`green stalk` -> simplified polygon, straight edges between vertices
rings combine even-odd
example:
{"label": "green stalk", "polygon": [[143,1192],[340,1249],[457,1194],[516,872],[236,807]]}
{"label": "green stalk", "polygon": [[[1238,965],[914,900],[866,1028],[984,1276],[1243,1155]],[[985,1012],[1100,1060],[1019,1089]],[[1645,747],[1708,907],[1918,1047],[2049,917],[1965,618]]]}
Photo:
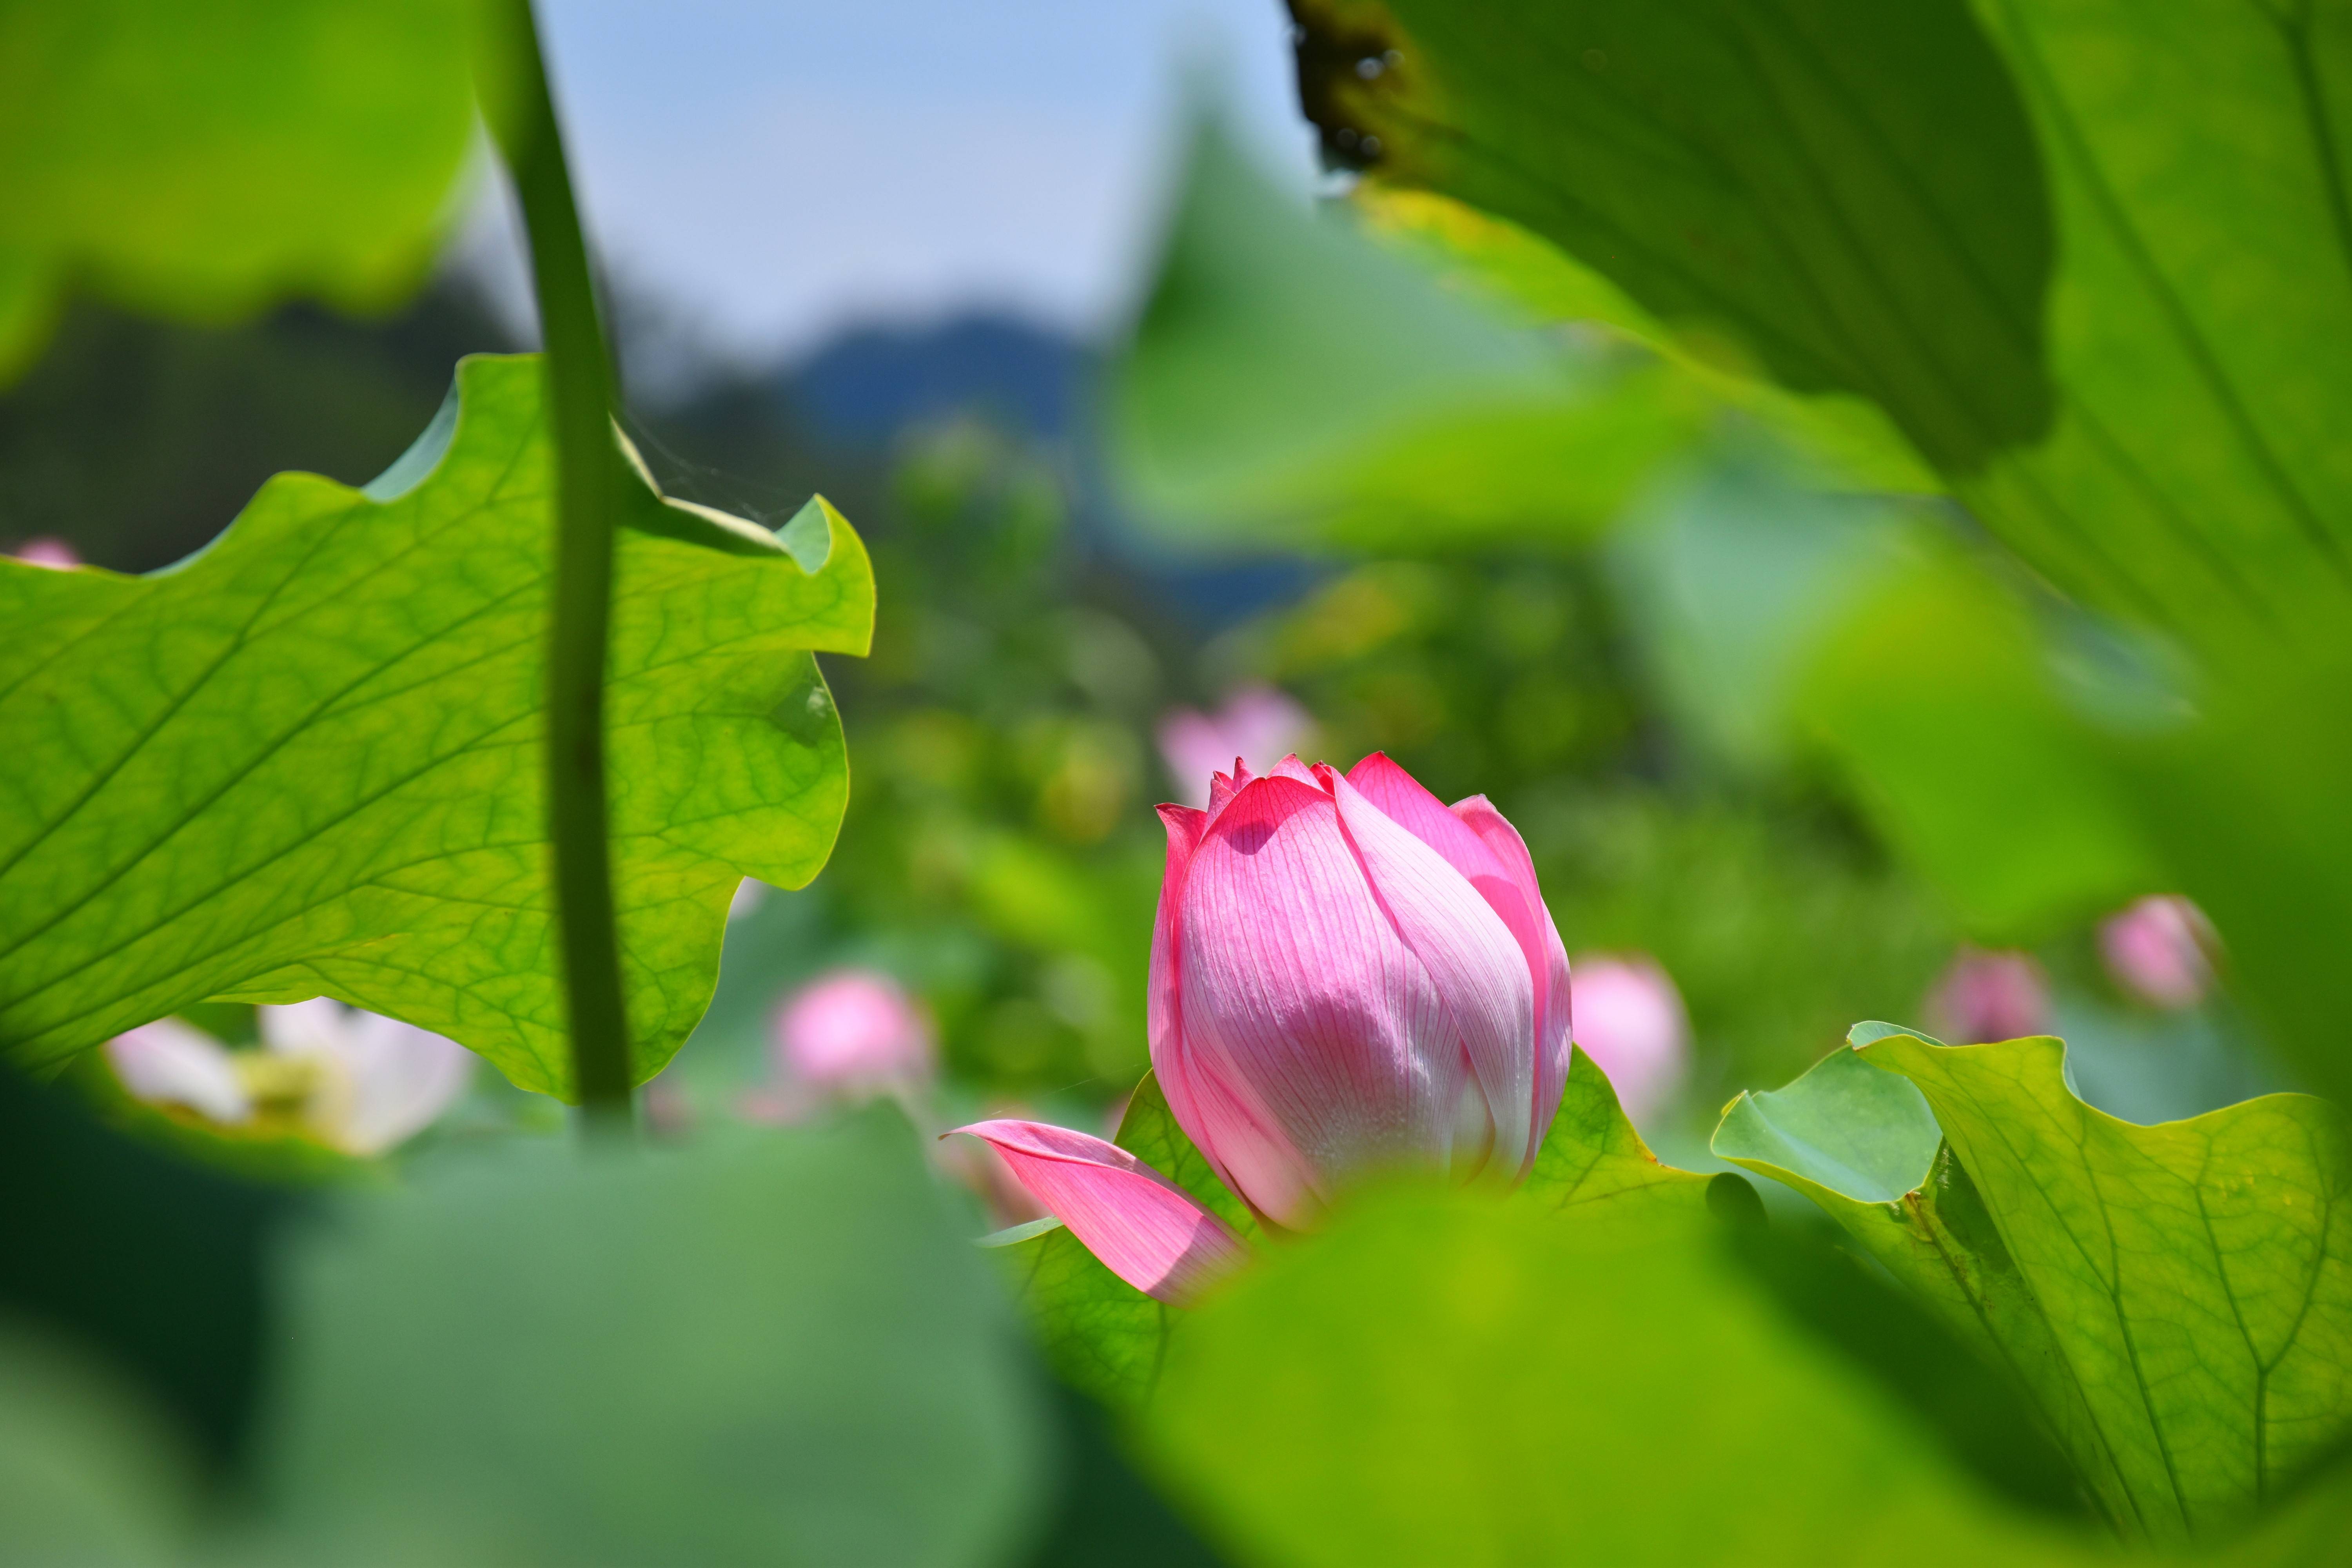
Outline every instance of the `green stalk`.
{"label": "green stalk", "polygon": [[547,792],[557,910],[575,1081],[591,1126],[628,1128],[634,1112],[612,880],[604,767],[603,700],[623,466],[613,437],[614,378],[591,279],[587,254],[530,0],[514,0],[502,147],[524,214],[544,348],[557,474],[557,539],[548,670]]}

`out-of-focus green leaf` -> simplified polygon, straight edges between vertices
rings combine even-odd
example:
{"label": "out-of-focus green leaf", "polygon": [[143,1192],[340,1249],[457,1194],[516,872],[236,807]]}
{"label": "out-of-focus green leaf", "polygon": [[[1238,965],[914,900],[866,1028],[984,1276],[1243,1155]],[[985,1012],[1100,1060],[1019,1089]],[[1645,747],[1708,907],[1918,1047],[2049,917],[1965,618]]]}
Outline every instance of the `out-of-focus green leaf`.
{"label": "out-of-focus green leaf", "polygon": [[2343,411],[2352,405],[2352,356],[2314,348],[2352,341],[2352,217],[2345,182],[2352,135],[2342,109],[2352,85],[2352,14],[2336,3],[2250,6],[2212,0],[2151,9],[2117,0],[1990,0],[1979,8],[2032,110],[2055,197],[2062,260],[2049,300],[2051,370],[2064,392],[2048,440],[1998,465],[1968,492],[1991,525],[2061,585],[2116,612],[2147,617],[2194,644],[2273,643],[2300,617],[2320,626],[2343,619],[2352,582],[2352,454],[2342,438]]}
{"label": "out-of-focus green leaf", "polygon": [[2117,748],[2144,717],[2096,715],[2096,701],[2121,701],[2100,671],[2082,671],[2072,688],[2049,627],[2036,623],[2019,594],[1937,529],[1880,506],[1807,491],[1780,465],[1753,458],[1726,461],[1665,496],[1618,542],[1618,565],[1654,666],[1682,709],[1735,753],[1767,753],[1800,736],[1843,762],[1885,835],[1931,878],[1979,936],[2005,940],[2106,908],[2169,880],[2116,763]]}
{"label": "out-of-focus green leaf", "polygon": [[1635,347],[1659,357],[1678,382],[1688,382],[1686,396],[1760,426],[1805,459],[1825,485],[1889,492],[1933,493],[1945,488],[1874,403],[1845,392],[1794,393],[1753,373],[1756,369],[1706,335],[1680,338],[1605,277],[1521,226],[1435,192],[1371,181],[1360,183],[1350,202],[1371,232],[1402,245],[1431,265],[1445,286],[1506,300],[1537,321],[1559,325],[1573,341]]}
{"label": "out-of-focus green leaf", "polygon": [[1606,1221],[1634,1227],[1661,1222],[1662,1217],[1695,1215],[1705,1208],[1708,1175],[1664,1166],[1650,1151],[1624,1114],[1609,1078],[1580,1048],[1571,1047],[1571,1062],[1560,1105],[1519,1194],[1523,1199],[1553,1213],[1574,1215],[1581,1226]]}
{"label": "out-of-focus green leaf", "polygon": [[[540,786],[545,599],[552,531],[539,362],[527,358],[467,360],[455,401],[422,443],[365,493],[308,474],[278,476],[214,546],[181,566],[142,578],[0,564],[0,727],[14,749],[0,791],[0,1040],[26,1066],[51,1065],[127,1027],[211,996],[286,1002],[322,993],[447,1034],[484,1053],[522,1087],[570,1094]],[[872,579],[857,536],[818,501],[778,534],[661,498],[647,485],[621,539],[606,712],[616,889],[636,1077],[658,1071],[709,999],[729,899],[743,873],[788,888],[806,882],[829,853],[847,788],[840,728],[810,649],[863,652],[871,631]]]}
{"label": "out-of-focus green leaf", "polygon": [[1948,0],[1890,10],[1856,0],[1657,6],[1620,0],[1454,5],[1434,0],[1300,0],[1302,97],[1329,151],[1390,182],[1435,188],[1525,225],[1608,277],[1673,327],[1729,331],[1791,388],[1837,387],[1880,403],[1998,534],[2067,593],[2200,644],[2267,641],[2298,618],[2340,617],[2352,575],[2352,463],[2336,432],[2352,393],[2352,365],[2310,345],[2352,341],[2347,131],[2336,109],[2352,81],[2352,21],[2336,5],[2265,8],[2207,0],[2157,15],[2118,0],[1991,0],[1976,9]]}
{"label": "out-of-focus green leaf", "polygon": [[901,1119],[879,1109],[827,1129],[607,1160],[488,1161],[358,1205],[298,1257],[289,1303],[289,1342],[264,1476],[278,1551],[293,1562],[795,1563],[899,1565],[997,1563],[1029,1527],[1041,1485],[1045,1420],[998,1293],[957,1229]]}
{"label": "out-of-focus green leaf", "polygon": [[[2167,1542],[2234,1523],[2352,1426],[2352,1224],[2343,1216],[2352,1170],[2340,1113],[2307,1096],[2273,1095],[2181,1122],[2136,1128],[2087,1107],[2065,1087],[2061,1043],[2044,1038],[1949,1048],[1883,1026],[1860,1026],[1854,1052],[1837,1053],[1787,1089],[1735,1102],[1716,1139],[1717,1152],[1811,1195],[1871,1253],[2020,1382],[2116,1526],[2129,1536]],[[1869,1081],[1871,1065],[1901,1076],[1892,1089]]]}
{"label": "out-of-focus green leaf", "polygon": [[11,0],[0,8],[0,166],[9,170],[9,197],[0,214],[0,383],[11,379],[43,342],[63,290],[84,286],[133,307],[202,321],[230,320],[289,294],[310,294],[350,309],[384,308],[424,277],[473,127],[467,0],[218,0],[194,6],[153,0]]}
{"label": "out-of-focus green leaf", "polygon": [[1324,1233],[1286,1249],[1194,1316],[1176,1342],[1143,1430],[1171,1482],[1197,1499],[1205,1521],[1261,1561],[1297,1564],[1769,1564],[2054,1563],[2079,1561],[2074,1535],[2008,1510],[1948,1461],[1927,1429],[1881,1384],[1784,1312],[1717,1240],[1711,1220],[1660,1227],[1642,1241],[1614,1226],[1596,1247],[1583,1226],[1533,1207],[1415,1191],[1362,1204]]}
{"label": "out-of-focus green leaf", "polygon": [[2016,88],[1961,0],[1931,0],[1893,10],[1861,0],[1808,0],[1766,7],[1717,0],[1667,6],[1622,0],[1450,5],[1438,0],[1297,0],[1302,100],[1330,153],[1400,183],[1430,186],[1523,224],[1615,280],[1641,307],[1675,326],[1730,333],[1792,389],[1852,393],[1879,402],[1937,468],[1967,472],[2048,430],[2054,399],[2042,363],[2042,305],[2053,252],[2038,150]]}
{"label": "out-of-focus green leaf", "polygon": [[2352,1104],[2352,1055],[2344,1032],[2344,952],[2352,950],[2352,819],[2344,809],[2352,776],[2352,659],[2338,652],[2291,654],[2231,667],[2201,685],[2202,723],[2125,752],[2119,763],[2148,835],[2162,845],[2173,883],[2212,917],[2229,950],[2229,982],[2257,1010],[2275,1047],[2304,1068],[2310,1084]]}
{"label": "out-of-focus green leaf", "polygon": [[[1185,1312],[1145,1295],[1113,1274],[1064,1226],[1049,1221],[1004,1232],[982,1243],[995,1250],[1055,1370],[1065,1381],[1114,1407],[1133,1407],[1148,1401],[1156,1384],[1168,1342]],[[1181,1186],[1246,1239],[1263,1243],[1263,1231],[1245,1204],[1218,1180],[1207,1161],[1175,1121],[1154,1073],[1147,1072],[1129,1100],[1114,1142]]]}
{"label": "out-of-focus green leaf", "polygon": [[1522,531],[1574,535],[1612,519],[1635,484],[1698,434],[1706,400],[1648,357],[1549,337],[1495,310],[1496,300],[1439,287],[1426,268],[1330,216],[1308,212],[1276,191],[1209,125],[1195,141],[1159,275],[1118,380],[1114,430],[1122,472],[1142,510],[1204,537],[1248,543],[1322,542],[1392,546]]}
{"label": "out-of-focus green leaf", "polygon": [[9,1320],[0,1322],[0,1564],[7,1568],[155,1568],[184,1561],[184,1548],[194,1521],[195,1479],[152,1410],[71,1348]]}

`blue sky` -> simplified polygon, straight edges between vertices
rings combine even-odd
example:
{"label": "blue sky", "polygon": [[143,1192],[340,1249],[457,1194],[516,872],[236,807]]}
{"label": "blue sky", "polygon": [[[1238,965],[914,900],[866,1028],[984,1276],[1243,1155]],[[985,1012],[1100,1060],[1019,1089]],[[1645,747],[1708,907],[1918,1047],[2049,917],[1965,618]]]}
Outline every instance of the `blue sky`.
{"label": "blue sky", "polygon": [[[866,0],[824,6],[726,0],[542,0],[543,23],[588,223],[616,270],[665,302],[709,347],[751,363],[799,349],[845,323],[931,319],[974,306],[995,306],[1081,330],[1100,330],[1126,307],[1155,218],[1188,69],[1213,79],[1265,163],[1303,191],[1312,177],[1311,139],[1297,116],[1280,0]],[[475,249],[496,250],[478,222]]]}

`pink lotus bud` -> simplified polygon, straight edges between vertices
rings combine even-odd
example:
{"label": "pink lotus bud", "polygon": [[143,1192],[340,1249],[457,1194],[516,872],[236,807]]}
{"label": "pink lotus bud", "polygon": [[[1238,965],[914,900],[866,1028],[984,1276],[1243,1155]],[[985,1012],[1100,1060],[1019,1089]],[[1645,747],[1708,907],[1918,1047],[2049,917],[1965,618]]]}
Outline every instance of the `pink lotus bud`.
{"label": "pink lotus bud", "polygon": [[1171,773],[1194,806],[1206,805],[1206,783],[1211,775],[1240,760],[1244,765],[1263,770],[1303,742],[1314,725],[1310,716],[1297,702],[1275,688],[1260,685],[1236,690],[1214,715],[1186,708],[1171,710],[1159,721],[1157,742]]}
{"label": "pink lotus bud", "polygon": [[1360,1172],[1407,1163],[1443,1167],[1454,1162],[1457,1101],[1465,1100],[1486,1146],[1462,1152],[1517,1179],[1531,1162],[1565,1084],[1569,1018],[1568,963],[1520,837],[1481,795],[1447,808],[1387,757],[1374,752],[1346,775],[1287,757],[1269,776],[1216,775],[1208,811],[1162,806],[1171,843],[1154,938],[1150,998],[1151,1059],[1175,1116],[1227,1185],[1278,1224],[1308,1225],[1339,1184]]}
{"label": "pink lotus bud", "polygon": [[1988,952],[1963,946],[1927,998],[1927,1008],[1941,1037],[1953,1044],[1991,1043],[2049,1033],[2051,1014],[2046,984],[2040,966],[2031,956],[2020,952]]}
{"label": "pink lotus bud", "polygon": [[69,542],[52,536],[42,536],[26,540],[19,545],[14,552],[16,558],[27,563],[55,569],[68,569],[80,565],[80,558]]}
{"label": "pink lotus bud", "polygon": [[[1172,1113],[1223,1182],[1264,1216],[1295,1229],[1310,1224],[1347,1180],[1387,1167],[1465,1165],[1524,1177],[1565,1087],[1569,1056],[1569,963],[1521,838],[1482,795],[1447,806],[1378,752],[1344,775],[1287,756],[1270,775],[1215,774],[1208,810],[1162,805],[1170,847],[1153,941],[1149,1001],[1151,1062]],[[1087,1135],[1030,1122],[996,1121],[963,1128],[996,1146],[1017,1178],[1123,1279],[1162,1299],[1179,1299],[1239,1259],[1239,1243],[1195,1201],[1121,1151]],[[1456,1128],[1467,1125],[1475,1142],[1456,1157]]]}
{"label": "pink lotus bud", "polygon": [[799,1085],[836,1093],[877,1089],[927,1080],[932,1069],[934,1045],[930,1023],[895,978],[871,970],[843,969],[816,979],[795,993],[778,1012],[774,1033],[777,1058],[785,1076]]}
{"label": "pink lotus bud", "polygon": [[1670,976],[1653,960],[1640,953],[1619,958],[1595,954],[1575,959],[1573,1039],[1609,1078],[1628,1117],[1639,1125],[1668,1104],[1681,1086],[1689,1067],[1689,1026],[1682,1000]]}
{"label": "pink lotus bud", "polygon": [[2110,973],[2120,986],[2152,1005],[2168,1008],[2191,1007],[2203,999],[2214,980],[2210,953],[2217,941],[2210,921],[2191,901],[2176,894],[2144,897],[2103,922],[2099,930],[2099,946]]}

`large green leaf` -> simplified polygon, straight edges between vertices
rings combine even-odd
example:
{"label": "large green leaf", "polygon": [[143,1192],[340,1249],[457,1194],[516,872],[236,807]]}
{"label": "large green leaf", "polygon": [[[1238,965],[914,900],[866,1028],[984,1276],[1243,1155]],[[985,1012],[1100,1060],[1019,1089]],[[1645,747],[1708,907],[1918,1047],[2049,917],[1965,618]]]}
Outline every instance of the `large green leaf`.
{"label": "large green leaf", "polygon": [[1193,1316],[1174,1343],[1143,1432],[1171,1482],[1198,1499],[1207,1521],[1262,1562],[1352,1568],[1369,1564],[1769,1564],[2052,1563],[2078,1561],[2073,1535],[2002,1507],[1957,1467],[1904,1403],[1813,1330],[1791,1321],[1773,1295],[1716,1239],[1711,1221],[1654,1225],[1644,1238],[1539,1210],[1417,1190],[1358,1204],[1327,1232],[1284,1251]]}
{"label": "large green leaf", "polygon": [[[1839,1050],[1781,1090],[1743,1093],[1727,1109],[1710,1147],[1719,1157],[1781,1182],[1814,1200],[1990,1367],[2004,1368],[2066,1454],[2109,1520],[2133,1518],[2129,1485],[2099,1436],[2095,1417],[2044,1312],[2006,1251],[1966,1170],[1951,1158],[1926,1098],[1907,1079],[1873,1068],[1853,1050]],[[1883,1026],[1864,1025],[1853,1037],[1865,1043]]]}
{"label": "large green leaf", "polygon": [[1602,1217],[1633,1228],[1701,1211],[1706,1205],[1709,1176],[1664,1165],[1652,1152],[1626,1117],[1608,1076],[1580,1048],[1573,1047],[1561,1103],[1519,1193],[1521,1200],[1591,1225]]}
{"label": "large green leaf", "polygon": [[352,1205],[336,1231],[313,1237],[292,1269],[285,1357],[263,1469],[271,1534],[287,1563],[792,1563],[957,1567],[1004,1562],[1042,1501],[1044,1415],[998,1292],[963,1241],[901,1118],[881,1109],[830,1129],[724,1139],[683,1152],[583,1162],[549,1149],[539,1158],[485,1159]]}
{"label": "large green leaf", "polygon": [[2047,430],[2054,398],[2042,363],[2042,306],[2053,246],[2038,153],[2017,90],[1961,0],[1927,0],[1895,9],[1861,0],[1784,0],[1780,3],[1504,0],[1473,6],[1429,0],[1298,0],[1302,98],[1331,153],[1397,183],[1433,186],[1528,226],[1615,280],[1643,307],[1680,329],[1732,334],[1791,388],[1858,394],[1880,404],[1938,468],[1967,472]]}
{"label": "large green leaf", "polygon": [[[1786,1090],[1735,1101],[1717,1139],[1717,1152],[1811,1195],[1878,1259],[2015,1375],[2120,1530],[2165,1541],[2228,1524],[2271,1496],[2352,1427],[2352,1157],[2340,1113],[2308,1096],[2273,1095],[2184,1121],[2138,1128],[2087,1107],[2065,1086],[2061,1043],[2041,1038],[1949,1048],[1883,1026],[1860,1026],[1856,1052],[1832,1057]],[[1901,1075],[1893,1089],[1869,1080],[1866,1065]]]}
{"label": "large green leaf", "polygon": [[79,285],[140,308],[204,321],[226,320],[297,292],[351,308],[386,307],[424,276],[474,128],[467,0],[218,0],[194,6],[161,0],[9,0],[0,6],[0,166],[9,170],[9,200],[0,206],[0,384],[11,378],[43,341],[63,289]]}
{"label": "large green leaf", "polygon": [[1255,173],[1212,122],[1195,138],[1157,279],[1118,378],[1114,426],[1123,477],[1145,514],[1225,542],[1397,543],[1432,533],[1446,538],[1527,528],[1573,532],[1607,521],[1650,468],[1696,437],[1706,400],[1642,355],[1614,355],[1547,336],[1499,309],[1499,300],[1443,288],[1426,268],[1378,244],[1343,217],[1307,210]]}
{"label": "large green leaf", "polygon": [[193,1468],[152,1407],[68,1342],[0,1319],[0,1563],[11,1568],[156,1568],[184,1561],[180,1548],[194,1519],[196,1486]]}
{"label": "large green leaf", "polygon": [[[488,1056],[520,1086],[571,1092],[549,892],[541,772],[543,643],[552,524],[540,363],[520,357],[469,359],[434,432],[365,493],[310,474],[276,477],[215,544],[182,565],[142,578],[0,564],[0,728],[13,749],[0,791],[0,1040],[20,1064],[53,1065],[124,1028],[213,995],[279,1002],[324,994],[447,1034]],[[780,535],[661,498],[646,485],[621,537],[606,712],[616,889],[636,1078],[658,1071],[709,1002],[730,892],[744,873],[784,887],[803,884],[825,860],[845,801],[846,772],[837,720],[810,650],[865,651],[873,587],[862,544],[829,506],[814,501]]]}
{"label": "large green leaf", "polygon": [[2352,9],[2335,0],[2251,5],[2214,0],[2151,7],[2117,0],[1984,0],[1980,9],[2032,111],[2055,197],[2062,259],[2049,302],[2050,365],[2063,395],[2049,439],[1994,468],[1969,495],[1995,528],[2063,586],[2208,645],[2243,637],[2267,647],[2299,616],[2340,621],[2352,583],[2352,456],[2340,436],[2352,402],[2352,356],[2314,348],[2352,341],[2352,213],[2345,183],[2352,131],[2342,108],[2352,87]]}
{"label": "large green leaf", "polygon": [[2270,637],[2294,614],[2339,614],[2352,574],[2352,465],[2334,434],[2352,391],[2352,367],[2310,345],[2352,340],[2352,227],[2339,101],[2352,73],[2352,16],[2339,5],[2248,5],[2209,0],[2158,14],[2116,0],[1984,0],[1984,30],[1959,0],[1887,9],[1859,0],[1477,5],[1396,0],[1393,17],[1357,0],[1301,0],[1304,98],[1337,153],[1376,135],[1379,178],[1447,191],[1546,235],[1676,327],[1730,331],[1791,387],[1838,386],[1879,402],[2000,535],[2066,591],[2202,643]]}

